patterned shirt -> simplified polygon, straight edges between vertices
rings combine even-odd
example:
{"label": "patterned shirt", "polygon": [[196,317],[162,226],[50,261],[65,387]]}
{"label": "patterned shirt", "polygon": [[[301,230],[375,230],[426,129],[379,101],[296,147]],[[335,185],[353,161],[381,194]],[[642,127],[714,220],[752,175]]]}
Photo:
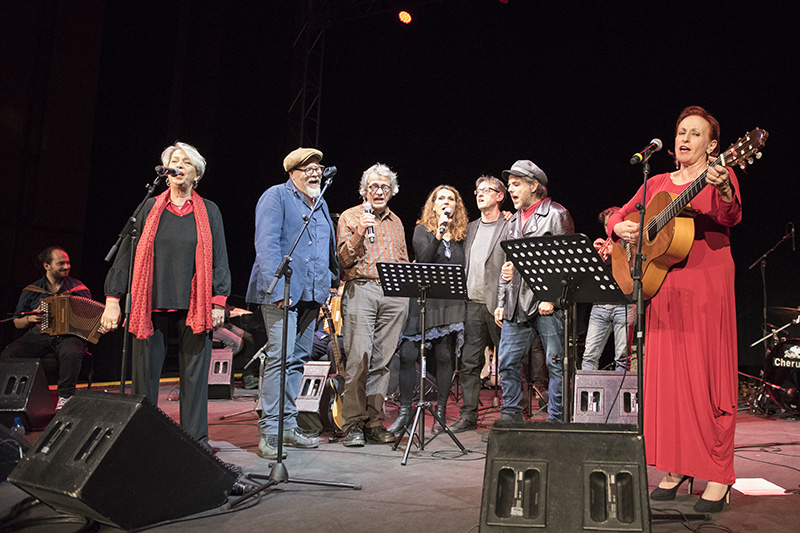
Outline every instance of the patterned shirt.
{"label": "patterned shirt", "polygon": [[341,265],[345,270],[344,280],[365,279],[379,280],[376,262],[409,262],[404,229],[400,218],[387,207],[381,215],[376,214],[376,225],[374,226],[375,242],[370,244],[366,233],[360,239],[356,233],[357,223],[364,211],[362,204],[344,211],[339,219],[337,239],[337,254]]}

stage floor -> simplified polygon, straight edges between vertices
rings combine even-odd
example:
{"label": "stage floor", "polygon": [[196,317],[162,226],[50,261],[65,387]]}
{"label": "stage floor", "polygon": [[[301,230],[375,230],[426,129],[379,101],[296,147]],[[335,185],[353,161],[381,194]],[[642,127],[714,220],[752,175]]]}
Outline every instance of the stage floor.
{"label": "stage floor", "polygon": [[[288,457],[284,462],[291,478],[345,482],[361,485],[361,491],[291,483],[281,484],[231,511],[211,510],[188,519],[150,529],[154,531],[193,531],[214,533],[233,531],[238,533],[269,531],[341,531],[348,532],[419,531],[478,532],[486,447],[480,438],[500,416],[492,407],[494,391],[484,388],[481,401],[489,408],[482,412],[479,430],[456,435],[468,452],[463,454],[445,433],[438,436],[421,452],[413,447],[407,466],[400,465],[404,446],[393,452],[390,445],[367,444],[364,448],[347,448],[323,435],[318,450],[287,449]],[[800,467],[800,422],[794,419],[764,419],[742,410],[738,416],[735,466],[738,479],[761,478],[793,492],[785,495],[755,496],[733,490],[731,505],[708,522],[692,521],[692,526],[708,523],[734,531],[761,532],[792,532],[798,530]],[[270,474],[270,463],[256,456],[258,437],[255,412],[251,411],[222,421],[218,417],[248,410],[254,406],[255,392],[236,388],[235,400],[209,400],[209,435],[220,459],[240,466],[247,473]],[[682,490],[674,502],[651,502],[652,512],[672,510],[689,512],[706,482],[697,482],[694,497]],[[177,383],[162,381],[159,407],[175,420],[178,416]],[[4,515],[27,494],[5,481],[0,484],[0,515]],[[653,521],[652,530],[658,532],[687,531],[678,518],[674,521]],[[25,531],[75,531],[75,524],[45,525]],[[41,505],[25,515],[41,517],[54,514],[52,510]],[[452,399],[448,405],[448,422],[457,420],[458,406]],[[656,486],[662,474],[648,468],[650,489]],[[397,407],[391,403],[386,406],[389,420],[395,418]],[[137,505],[138,496],[133,493],[127,505]],[[118,391],[114,386],[100,386],[99,390]],[[100,531],[116,531],[113,527],[100,525]],[[41,434],[28,434],[31,443]],[[108,483],[122,483],[126,480],[110,479]],[[167,478],[152,483],[171,483]],[[531,420],[544,420],[542,413]]]}

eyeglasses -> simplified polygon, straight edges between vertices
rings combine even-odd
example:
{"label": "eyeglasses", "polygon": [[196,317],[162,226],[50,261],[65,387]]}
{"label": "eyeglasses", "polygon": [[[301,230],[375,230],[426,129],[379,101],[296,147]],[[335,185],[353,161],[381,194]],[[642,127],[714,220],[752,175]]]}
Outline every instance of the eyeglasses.
{"label": "eyeglasses", "polygon": [[475,196],[482,193],[487,193],[490,191],[492,191],[496,193],[500,193],[497,189],[490,187],[485,187],[477,189],[474,192]]}
{"label": "eyeglasses", "polygon": [[310,176],[317,172],[321,174],[325,168],[324,166],[316,165],[311,165],[313,166],[308,166],[304,168],[297,168],[297,170],[304,172],[306,176]]}
{"label": "eyeglasses", "polygon": [[382,190],[385,194],[388,193],[391,189],[392,188],[388,185],[384,184],[378,184],[374,183],[370,185],[369,184],[368,188],[370,191],[374,193],[378,191],[378,190]]}

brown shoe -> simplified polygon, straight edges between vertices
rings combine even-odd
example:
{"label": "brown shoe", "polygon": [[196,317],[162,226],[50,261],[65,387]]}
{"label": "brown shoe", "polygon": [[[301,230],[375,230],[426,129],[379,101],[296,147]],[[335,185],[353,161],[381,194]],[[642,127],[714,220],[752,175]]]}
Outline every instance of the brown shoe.
{"label": "brown shoe", "polygon": [[448,427],[452,433],[459,433],[463,432],[477,429],[477,423],[464,418],[460,418],[456,423]]}
{"label": "brown shoe", "polygon": [[376,427],[366,427],[364,430],[364,436],[368,442],[381,444],[392,443],[396,440],[394,434],[381,425]]}

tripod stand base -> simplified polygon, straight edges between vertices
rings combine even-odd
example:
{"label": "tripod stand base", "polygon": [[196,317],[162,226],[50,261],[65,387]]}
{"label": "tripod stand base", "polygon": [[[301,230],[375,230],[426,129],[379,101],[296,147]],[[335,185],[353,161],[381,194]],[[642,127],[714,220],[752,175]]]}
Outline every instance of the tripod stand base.
{"label": "tripod stand base", "polygon": [[340,488],[348,488],[354,490],[361,490],[361,485],[350,483],[318,480],[300,479],[294,479],[289,477],[288,472],[283,462],[278,461],[270,465],[271,470],[269,475],[255,474],[251,473],[244,476],[249,480],[262,480],[266,482],[246,492],[242,496],[230,503],[229,508],[234,508],[250,498],[264,491],[281,483],[292,483],[321,486]]}
{"label": "tripod stand base", "polygon": [[468,452],[448,427],[445,421],[434,410],[431,403],[427,402],[419,402],[415,409],[414,421],[410,429],[405,425],[397,437],[392,447],[393,451],[397,449],[404,435],[408,432],[409,438],[401,463],[404,467],[407,464],[408,458],[414,439],[418,438],[418,447],[420,451],[424,450],[425,446],[431,442],[438,434],[434,434],[426,443],[424,436],[424,425],[425,411],[428,410],[431,415],[449,436],[464,455]]}

